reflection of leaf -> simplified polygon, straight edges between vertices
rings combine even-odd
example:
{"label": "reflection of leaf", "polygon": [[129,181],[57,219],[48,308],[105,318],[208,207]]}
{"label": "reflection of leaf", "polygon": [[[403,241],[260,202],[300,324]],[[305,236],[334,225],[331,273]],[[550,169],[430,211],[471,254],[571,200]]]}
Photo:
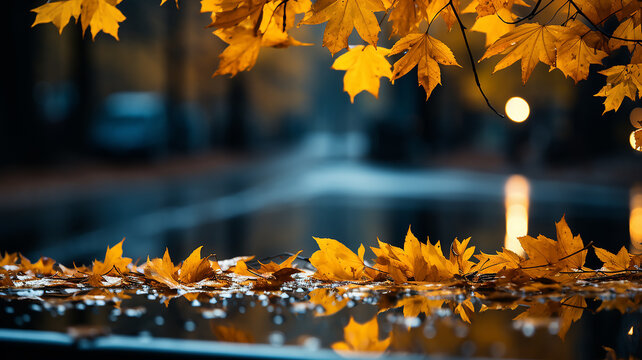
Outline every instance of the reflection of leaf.
{"label": "reflection of leaf", "polygon": [[238,343],[254,343],[256,342],[253,336],[247,332],[239,329],[233,326],[226,326],[220,325],[218,326],[212,327],[212,331],[215,337],[220,341]]}
{"label": "reflection of leaf", "polygon": [[351,352],[366,352],[383,353],[388,347],[391,340],[390,336],[383,340],[379,340],[379,328],[376,316],[368,322],[364,324],[359,324],[351,316],[349,324],[344,329],[344,341],[333,343],[331,346],[335,351],[340,352],[344,351]]}
{"label": "reflection of leaf", "polygon": [[474,307],[471,300],[470,299],[466,299],[466,300],[458,304],[457,305],[454,310],[454,313],[459,315],[463,321],[468,322],[466,323],[471,323],[470,317],[474,312]]}
{"label": "reflection of leaf", "polygon": [[320,289],[315,289],[309,293],[310,300],[309,301],[313,304],[320,305],[325,310],[321,313],[315,313],[315,316],[328,316],[336,313],[343,309],[348,303],[349,299],[345,297],[337,298],[338,293],[329,289],[322,288]]}
{"label": "reflection of leaf", "polygon": [[417,317],[420,313],[424,313],[427,316],[431,315],[435,311],[441,308],[445,301],[444,299],[434,299],[428,298],[422,295],[414,295],[416,296],[405,297],[399,300],[395,305],[395,307],[403,307],[403,311],[404,317]]}
{"label": "reflection of leaf", "polygon": [[584,309],[587,305],[585,300],[583,296],[577,295],[565,299],[561,302],[561,306],[559,314],[560,322],[558,334],[563,341],[566,335],[572,323],[578,321],[581,317]]}

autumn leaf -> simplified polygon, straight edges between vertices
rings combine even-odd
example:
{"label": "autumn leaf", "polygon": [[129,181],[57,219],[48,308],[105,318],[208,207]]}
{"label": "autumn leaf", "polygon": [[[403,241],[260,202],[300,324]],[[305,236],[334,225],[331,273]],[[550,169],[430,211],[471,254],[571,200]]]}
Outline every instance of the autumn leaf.
{"label": "autumn leaf", "polygon": [[572,78],[577,82],[588,78],[590,64],[602,64],[602,59],[609,55],[605,52],[588,46],[583,38],[590,31],[584,24],[579,23],[566,31],[560,32],[558,38],[556,67],[562,71],[564,75]]}
{"label": "autumn leaf", "polygon": [[115,7],[123,0],[62,0],[58,1],[50,2],[31,10],[37,14],[32,27],[38,24],[51,22],[58,27],[60,34],[72,16],[77,20],[80,18],[83,34],[86,32],[87,28],[91,28],[92,40],[101,31],[111,35],[118,40],[118,35],[119,23],[124,21],[127,18]]}
{"label": "autumn leaf", "polygon": [[365,250],[362,244],[359,248],[358,255],[354,253],[344,245],[333,239],[315,238],[314,238],[320,249],[310,256],[310,262],[317,270],[315,275],[322,279],[339,281],[346,280],[361,280],[368,277],[364,271],[365,269],[363,258]]}
{"label": "autumn leaf", "polygon": [[391,36],[398,35],[402,36],[414,32],[418,31],[418,27],[427,16],[427,10],[430,0],[397,0],[393,2],[393,6],[389,11],[389,18],[392,25],[392,29]]}
{"label": "autumn leaf", "polygon": [[498,272],[505,269],[517,269],[524,260],[523,258],[511,250],[504,248],[501,252],[497,251],[495,255],[482,253],[475,256],[478,260],[478,264],[473,270],[483,274],[490,274]]}
{"label": "autumn leaf", "polygon": [[349,95],[352,103],[354,103],[354,97],[359,93],[366,90],[377,98],[378,97],[381,76],[390,79],[392,75],[391,69],[391,65],[385,57],[391,50],[381,47],[375,47],[371,45],[364,46],[359,45],[350,48],[349,51],[338,57],[331,67],[336,70],[347,70],[344,79],[344,89]]}
{"label": "autumn leaf", "polygon": [[564,217],[560,221],[556,223],[557,241],[557,251],[560,258],[559,265],[562,270],[579,270],[583,268],[586,260],[586,251],[584,251],[584,244],[579,234],[574,237]]}
{"label": "autumn leaf", "polygon": [[50,22],[56,26],[61,34],[64,28],[69,22],[71,17],[74,17],[76,20],[80,17],[83,0],[63,0],[61,1],[48,2],[32,10],[37,14],[32,27],[38,24],[46,23]]}
{"label": "autumn leaf", "polygon": [[209,257],[201,258],[201,252],[202,246],[200,246],[191,253],[188,258],[184,260],[178,273],[179,275],[178,280],[184,284],[189,284],[198,282],[215,276],[214,272],[210,265]]}
{"label": "autumn leaf", "polygon": [[53,268],[55,264],[55,260],[47,257],[41,257],[37,262],[33,263],[28,259],[20,254],[20,263],[21,271],[26,272],[31,272],[38,275],[51,275],[55,272]]}
{"label": "autumn leaf", "polygon": [[603,263],[602,268],[608,271],[624,271],[628,269],[631,261],[631,256],[625,247],[623,246],[617,254],[610,253],[610,252],[604,249],[594,246],[594,249],[597,256]]}
{"label": "autumn leaf", "polygon": [[282,262],[278,264],[274,262],[270,262],[266,264],[264,264],[259,261],[260,267],[257,271],[264,274],[267,273],[273,273],[283,269],[289,268],[293,268],[293,263],[298,257],[302,251],[298,251],[298,252],[291,255],[286,259]]}
{"label": "autumn leaf", "polygon": [[427,34],[410,34],[397,42],[391,50],[389,56],[405,52],[405,55],[394,64],[392,82],[406,74],[415,67],[417,67],[418,81],[421,86],[423,86],[426,93],[426,98],[428,99],[434,88],[441,83],[441,72],[438,64],[459,66],[455,59],[453,54],[449,48],[442,42]]}
{"label": "autumn leaf", "polygon": [[0,267],[7,265],[14,265],[18,259],[18,254],[16,253],[8,253],[5,251],[3,256],[0,260]]}
{"label": "autumn leaf", "polygon": [[366,352],[381,353],[385,351],[390,344],[391,338],[389,337],[383,340],[379,340],[379,328],[377,318],[376,316],[365,324],[359,324],[351,316],[349,323],[344,329],[344,341],[336,342],[331,345],[332,349],[340,353],[346,351],[350,356],[349,352]]}
{"label": "autumn leaf", "polygon": [[150,278],[171,288],[180,288],[178,278],[178,267],[175,266],[172,261],[167,248],[162,259],[157,258],[150,260],[148,256],[145,271],[145,275]]}
{"label": "autumn leaf", "polygon": [[496,14],[479,17],[470,29],[472,31],[483,33],[486,35],[486,46],[488,47],[500,38],[514,29],[515,25],[510,22],[514,21],[517,17],[511,11],[505,8],[500,8]]}
{"label": "autumn leaf", "polygon": [[374,13],[386,10],[381,0],[318,0],[312,6],[311,10],[306,16],[301,24],[319,24],[327,21],[327,23],[324,33],[323,44],[333,55],[339,51],[348,47],[348,39],[354,28],[362,39],[371,45],[376,46],[378,41],[378,35],[380,31],[379,23]]}
{"label": "autumn leaf", "polygon": [[512,31],[504,35],[498,40],[490,46],[480,60],[481,61],[490,57],[501,54],[506,55],[496,65],[493,72],[503,69],[511,65],[521,59],[522,79],[523,83],[525,84],[539,61],[551,66],[555,66],[556,60],[555,46],[560,32],[564,32],[563,27],[555,25],[541,25],[533,23],[534,24],[524,24],[517,27]]}
{"label": "autumn leaf", "polygon": [[449,260],[458,270],[459,275],[466,275],[470,273],[475,264],[474,262],[470,261],[470,259],[473,255],[475,250],[475,246],[468,247],[471,238],[468,238],[460,242],[458,239],[454,240],[451,246]]}
{"label": "autumn leaf", "polygon": [[123,251],[122,246],[125,239],[123,239],[111,248],[108,246],[103,263],[98,260],[93,261],[91,272],[97,276],[109,275],[116,276],[127,273],[129,271],[127,267],[131,262],[131,258],[122,257]]}
{"label": "autumn leaf", "polygon": [[642,40],[642,25],[638,22],[636,23],[633,18],[629,18],[624,21],[620,23],[613,33],[613,37],[609,41],[609,47],[614,50],[620,47],[624,46],[628,48],[632,53],[637,43],[633,41],[626,41],[620,39]]}
{"label": "autumn leaf", "polygon": [[642,64],[630,64],[628,65],[618,65],[599,72],[601,74],[607,76],[606,85],[594,96],[605,97],[604,105],[605,107],[603,114],[612,110],[617,111],[625,97],[636,100],[642,88]]}

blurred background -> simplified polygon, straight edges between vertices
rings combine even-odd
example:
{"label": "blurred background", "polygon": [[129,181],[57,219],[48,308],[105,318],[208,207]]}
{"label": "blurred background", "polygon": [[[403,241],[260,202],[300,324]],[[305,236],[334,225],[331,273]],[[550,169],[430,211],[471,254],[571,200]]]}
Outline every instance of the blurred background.
{"label": "blurred background", "polygon": [[[308,256],[317,248],[311,236],[336,238],[355,250],[359,244],[374,245],[377,238],[401,245],[409,224],[420,239],[441,240],[447,247],[454,237],[471,237],[480,250],[491,252],[505,245],[517,250],[516,237],[525,234],[555,236],[554,223],[565,214],[573,232],[611,251],[626,246],[635,252],[642,251],[642,190],[637,183],[642,177],[642,155],[630,146],[629,137],[634,128],[628,118],[638,104],[626,99],[618,112],[602,115],[602,99],[593,96],[604,84],[604,76],[594,73],[578,85],[540,64],[525,87],[521,84],[518,64],[491,76],[496,58],[477,64],[482,83],[492,103],[501,110],[509,98],[519,96],[530,104],[530,118],[520,123],[495,116],[479,96],[459,31],[447,33],[442,24],[432,30],[452,48],[462,68],[442,67],[444,85],[437,88],[427,102],[413,71],[392,86],[383,80],[379,99],[362,92],[352,105],[342,89],[343,72],[330,70],[333,59],[321,44],[323,25],[297,29],[298,40],[320,44],[313,47],[262,50],[254,70],[236,76],[211,78],[225,44],[204,27],[211,21],[196,1],[182,1],[180,10],[154,1],[126,1],[118,6],[128,19],[120,25],[120,42],[102,33],[94,40],[82,37],[79,25],[69,24],[61,36],[52,24],[29,28],[35,17],[30,11],[43,1],[10,1],[0,23],[7,37],[0,114],[0,251],[20,251],[28,257],[50,256],[64,263],[86,263],[104,254],[105,248],[125,237],[125,254],[130,257],[161,256],[166,246],[177,260],[199,245],[221,259],[251,253],[260,257],[303,249]],[[470,32],[476,59],[483,55],[484,34]],[[381,45],[391,46],[384,29]],[[475,16],[465,15],[463,20],[471,25]]]}

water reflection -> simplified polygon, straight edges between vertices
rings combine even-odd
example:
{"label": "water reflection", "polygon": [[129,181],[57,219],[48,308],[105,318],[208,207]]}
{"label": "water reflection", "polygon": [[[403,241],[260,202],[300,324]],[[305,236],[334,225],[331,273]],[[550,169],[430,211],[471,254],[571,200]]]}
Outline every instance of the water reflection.
{"label": "water reflection", "polygon": [[504,187],[506,215],[506,231],[504,247],[522,256],[524,255],[524,251],[517,237],[519,237],[527,235],[528,229],[528,216],[530,187],[528,179],[521,175],[512,175],[507,180]]}
{"label": "water reflection", "polygon": [[283,348],[282,358],[293,346],[305,351],[367,352],[372,355],[392,356],[403,353],[525,358],[603,358],[602,345],[613,348],[619,358],[640,353],[639,335],[641,293],[633,288],[613,282],[610,290],[585,289],[579,292],[569,290],[524,292],[488,290],[483,284],[466,287],[457,286],[407,287],[400,289],[345,283],[339,286],[313,289],[294,286],[284,291],[254,291],[242,288],[232,291],[201,291],[191,292],[156,289],[95,289],[88,291],[61,289],[32,290],[0,289],[0,344],[7,342],[2,329],[36,329],[69,334],[72,342],[87,338],[129,336],[140,341],[142,335],[147,343],[168,338],[247,344],[264,344]]}
{"label": "water reflection", "polygon": [[631,243],[630,250],[631,254],[642,254],[642,185],[638,184],[632,188],[630,198],[630,214],[629,227]]}

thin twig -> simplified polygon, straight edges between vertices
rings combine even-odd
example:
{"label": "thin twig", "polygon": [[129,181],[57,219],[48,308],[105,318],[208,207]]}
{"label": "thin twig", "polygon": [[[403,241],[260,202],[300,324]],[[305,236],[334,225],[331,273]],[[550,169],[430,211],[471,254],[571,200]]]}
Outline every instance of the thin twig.
{"label": "thin twig", "polygon": [[492,105],[483,90],[481,86],[477,70],[475,65],[475,61],[466,35],[465,30],[466,29],[461,20],[459,15],[456,10],[452,1],[450,0],[449,4],[458,22],[466,47],[469,57],[476,84],[481,94],[485,100],[488,107],[496,113],[499,117],[504,118],[505,116],[497,111]]}

